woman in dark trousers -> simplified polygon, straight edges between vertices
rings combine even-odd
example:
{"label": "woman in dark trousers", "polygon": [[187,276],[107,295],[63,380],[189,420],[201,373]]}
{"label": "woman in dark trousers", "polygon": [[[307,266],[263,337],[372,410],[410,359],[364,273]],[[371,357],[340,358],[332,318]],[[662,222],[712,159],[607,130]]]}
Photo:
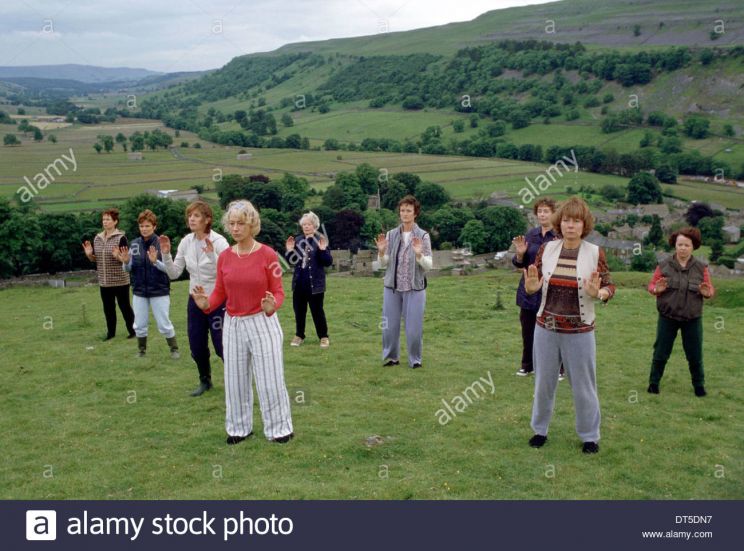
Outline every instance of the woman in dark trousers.
{"label": "woman in dark trousers", "polygon": [[681,330],[683,346],[686,356],[694,390],[696,396],[701,397],[705,396],[702,342],[703,335],[702,314],[704,300],[712,297],[715,291],[713,287],[707,265],[691,255],[701,245],[701,234],[697,228],[684,228],[672,234],[668,243],[675,248],[675,253],[659,263],[648,286],[648,291],[656,297],[659,315],[649,380],[648,393],[659,394],[659,384],[672,350],[677,333]]}
{"label": "woman in dark trousers", "polygon": [[[548,197],[537,199],[533,206],[533,211],[538,220],[539,226],[531,229],[523,236],[518,236],[513,239],[516,253],[512,260],[513,265],[522,270],[534,263],[539,249],[544,243],[554,240],[556,236],[551,223],[551,218],[556,208],[556,202]],[[541,302],[541,291],[531,295],[527,294],[524,287],[524,276],[522,276],[519,283],[516,299],[517,304],[520,308],[520,319],[523,347],[521,365],[520,369],[515,373],[519,376],[528,376],[534,374],[533,361],[533,344],[537,313]],[[564,369],[561,365],[559,381],[564,380]]]}
{"label": "woman in dark trousers", "polygon": [[319,217],[311,211],[302,216],[299,222],[303,233],[287,239],[284,256],[288,263],[294,267],[292,284],[294,309],[296,325],[296,333],[290,344],[296,347],[301,345],[305,338],[305,328],[307,308],[309,304],[317,335],[320,340],[320,348],[327,349],[330,345],[326,318],[323,306],[326,287],[325,267],[331,266],[333,261],[328,246],[328,240],[323,234],[318,232],[320,225]]}
{"label": "woman in dark trousers", "polygon": [[[180,241],[174,260],[171,252],[172,248],[170,240],[166,235],[160,236],[160,249],[167,274],[171,280],[178,279],[186,268],[190,276],[189,293],[193,292],[196,286],[202,286],[208,295],[213,290],[216,279],[217,261],[220,254],[230,246],[224,236],[212,230],[213,214],[211,207],[205,201],[197,200],[188,205],[185,212],[187,224],[191,232]],[[223,358],[222,337],[222,328],[224,321],[224,305],[209,314],[205,314],[195,303],[193,297],[189,296],[187,307],[187,323],[189,343],[192,357],[198,368],[200,384],[190,395],[194,397],[200,396],[212,388],[210,353],[208,340],[210,333],[214,349],[218,357]]]}
{"label": "woman in dark trousers", "polygon": [[116,306],[117,301],[129,334],[128,338],[132,338],[136,335],[133,327],[134,315],[129,299],[130,281],[129,274],[121,269],[121,264],[114,255],[118,248],[127,246],[128,242],[124,232],[118,229],[119,213],[118,209],[112,208],[104,211],[101,216],[103,231],[96,235],[92,244],[88,241],[83,242],[83,250],[89,260],[96,263],[100,292],[107,328],[106,341],[115,337],[117,325]]}

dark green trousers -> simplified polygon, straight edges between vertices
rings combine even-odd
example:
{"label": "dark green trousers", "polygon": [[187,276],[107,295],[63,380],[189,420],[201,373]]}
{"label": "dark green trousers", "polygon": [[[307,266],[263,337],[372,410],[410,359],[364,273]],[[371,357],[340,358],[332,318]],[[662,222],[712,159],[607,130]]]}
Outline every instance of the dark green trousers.
{"label": "dark green trousers", "polygon": [[678,331],[682,332],[682,341],[690,372],[693,386],[704,386],[704,375],[702,345],[703,335],[702,317],[686,321],[678,321],[659,315],[650,375],[649,380],[650,384],[659,384],[664,372],[666,364],[671,354]]}

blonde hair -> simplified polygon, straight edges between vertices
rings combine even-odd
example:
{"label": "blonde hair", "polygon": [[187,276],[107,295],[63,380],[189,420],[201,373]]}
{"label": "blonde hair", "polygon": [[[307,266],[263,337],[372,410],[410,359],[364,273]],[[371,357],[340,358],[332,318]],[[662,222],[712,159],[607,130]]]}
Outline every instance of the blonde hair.
{"label": "blonde hair", "polygon": [[237,200],[231,202],[227,207],[222,219],[222,224],[225,229],[229,229],[229,223],[231,215],[236,215],[240,221],[244,222],[250,226],[251,230],[251,235],[254,237],[260,233],[261,225],[259,213],[249,200]]}
{"label": "blonde hair", "polygon": [[309,220],[314,226],[316,230],[320,227],[320,221],[318,216],[312,211],[308,211],[307,213],[303,214],[298,223],[301,227],[305,219]]}

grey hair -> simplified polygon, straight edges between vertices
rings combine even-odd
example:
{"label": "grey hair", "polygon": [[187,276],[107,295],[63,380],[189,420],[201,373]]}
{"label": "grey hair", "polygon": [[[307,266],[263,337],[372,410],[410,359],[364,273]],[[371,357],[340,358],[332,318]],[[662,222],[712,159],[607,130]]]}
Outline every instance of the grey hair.
{"label": "grey hair", "polygon": [[308,211],[307,213],[303,214],[298,223],[301,226],[304,220],[309,219],[314,226],[316,230],[320,228],[320,221],[318,216],[312,211]]}

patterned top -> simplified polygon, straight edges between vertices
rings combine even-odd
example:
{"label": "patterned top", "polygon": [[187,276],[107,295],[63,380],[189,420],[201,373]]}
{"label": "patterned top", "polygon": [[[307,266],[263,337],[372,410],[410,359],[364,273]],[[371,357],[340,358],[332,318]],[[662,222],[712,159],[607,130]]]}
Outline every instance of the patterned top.
{"label": "patterned top", "polygon": [[402,244],[399,248],[398,255],[397,270],[396,279],[398,291],[409,291],[413,288],[412,281],[412,277],[413,271],[410,267],[410,256],[408,248],[411,246],[411,232],[401,232]]}
{"label": "patterned top", "polygon": [[128,242],[123,231],[117,229],[106,238],[104,232],[97,234],[94,239],[93,244],[96,266],[99,283],[100,287],[111,287],[129,285],[130,281],[129,273],[123,270],[121,262],[113,257],[112,251],[114,247],[120,247],[127,246]]}
{"label": "patterned top", "polygon": [[[577,259],[580,248],[570,249],[562,247],[555,270],[549,281],[545,305],[543,312],[537,319],[537,324],[546,329],[560,333],[585,333],[594,330],[594,323],[586,324],[581,321],[579,302],[577,272]],[[614,293],[615,288],[611,280],[604,251],[600,249],[597,269],[600,275],[600,288],[608,288],[611,297]],[[541,273],[542,267],[542,248],[535,263]]]}

